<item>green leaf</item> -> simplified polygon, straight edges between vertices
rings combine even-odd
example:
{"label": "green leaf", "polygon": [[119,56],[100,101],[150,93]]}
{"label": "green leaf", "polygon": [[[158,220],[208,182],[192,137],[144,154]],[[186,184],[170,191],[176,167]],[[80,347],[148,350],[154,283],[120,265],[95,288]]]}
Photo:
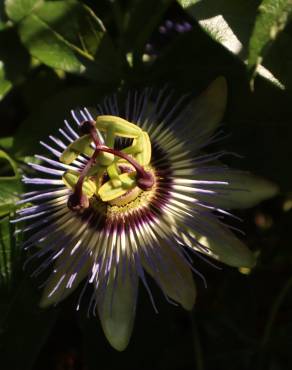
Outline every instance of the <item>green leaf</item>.
{"label": "green leaf", "polygon": [[16,203],[18,199],[18,194],[21,192],[22,188],[21,180],[20,179],[17,166],[13,159],[6,153],[2,150],[0,150],[0,159],[3,159],[8,162],[15,174],[14,176],[4,176],[0,177],[0,217],[12,211],[16,208]]}
{"label": "green leaf", "polygon": [[[196,19],[200,25],[212,39],[221,44],[246,63],[250,53],[249,49],[252,35],[254,30],[254,26],[257,20],[258,8],[260,4],[260,0],[239,0],[235,1],[231,0],[205,0],[201,1],[191,0],[179,0],[180,4],[184,7],[186,11]],[[267,66],[259,65],[258,74],[267,79],[279,87],[283,88],[283,79],[277,79],[274,69]],[[259,28],[259,34],[264,34],[267,25],[264,20],[263,24]],[[271,0],[268,2],[273,4],[273,7],[278,7],[279,2],[288,2],[287,0],[275,1]],[[282,60],[286,58],[279,58],[278,64],[282,64]]]}
{"label": "green leaf", "polygon": [[[18,177],[17,176],[17,173],[18,169],[16,164],[14,160],[5,152],[2,150],[0,150],[0,159],[4,159],[5,160],[9,163],[15,174],[15,177],[12,178]],[[0,178],[1,180],[1,176]]]}
{"label": "green leaf", "polygon": [[[104,81],[112,80],[118,77],[117,59],[113,47],[102,23],[90,9],[77,1],[73,0],[67,1],[49,1],[44,3],[39,6],[20,23],[19,30],[21,39],[32,55],[48,66],[68,72],[80,74],[86,73],[92,77]],[[100,53],[100,50],[108,49],[106,53]]]}
{"label": "green leaf", "polygon": [[30,13],[31,13],[34,7],[39,4],[42,3],[42,0],[5,0],[5,9],[8,16],[12,21],[17,22],[19,21]]}
{"label": "green leaf", "polygon": [[[189,14],[193,16],[199,22],[210,19],[219,15],[223,17],[225,21],[241,44],[242,44],[242,48],[240,51],[240,56],[245,59],[247,52],[247,48],[257,11],[258,4],[260,3],[260,0],[205,0],[200,1],[194,0],[195,1],[179,0],[179,2]],[[220,28],[218,29],[215,23],[215,28],[213,31],[207,27],[207,32],[212,34],[214,32],[214,38],[219,42],[224,44],[225,39],[224,35],[220,35]],[[220,37],[215,37],[218,31]],[[206,27],[202,24],[203,28]]]}
{"label": "green leaf", "polygon": [[7,26],[7,19],[8,21],[5,11],[5,5],[3,1],[1,2],[0,3],[0,31],[4,30]]}
{"label": "green leaf", "polygon": [[0,178],[0,217],[16,209],[16,203],[19,199],[19,195],[22,191],[22,184],[20,179],[12,178],[2,178],[4,177]]}
{"label": "green leaf", "polygon": [[0,222],[0,287],[6,294],[10,293],[21,271],[22,267],[20,263],[20,249],[17,245],[20,241],[22,237],[21,234],[15,234],[16,229],[16,225],[10,222],[10,217],[3,217]]}
{"label": "green leaf", "polygon": [[263,58],[268,48],[275,39],[279,32],[284,28],[288,21],[292,10],[292,0],[263,0],[259,8],[259,14],[257,17],[255,25],[249,44],[248,66],[254,73],[258,65],[261,64]]}
{"label": "green leaf", "polygon": [[8,80],[6,79],[5,74],[5,67],[2,61],[0,61],[0,100],[10,91],[12,87],[12,83]]}
{"label": "green leaf", "polygon": [[6,150],[10,150],[12,148],[13,142],[13,137],[11,136],[6,137],[0,138],[0,148]]}
{"label": "green leaf", "polygon": [[11,239],[12,237],[10,227],[9,219],[10,218],[6,217],[2,219],[1,218],[0,225],[0,284],[4,281],[8,280],[11,274],[11,255],[12,257],[11,248]]}

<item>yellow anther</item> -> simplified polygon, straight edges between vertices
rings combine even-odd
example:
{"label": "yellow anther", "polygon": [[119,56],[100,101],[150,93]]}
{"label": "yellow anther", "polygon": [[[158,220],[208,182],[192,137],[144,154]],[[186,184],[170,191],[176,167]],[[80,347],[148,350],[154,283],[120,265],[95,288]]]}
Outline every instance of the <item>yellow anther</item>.
{"label": "yellow anther", "polygon": [[129,122],[126,120],[116,116],[106,115],[102,115],[104,116],[98,116],[96,120],[96,124],[97,128],[101,131],[108,131],[109,129],[113,131],[115,135],[122,137],[130,138],[134,138],[138,137],[141,133],[142,131],[139,127],[134,124]]}
{"label": "yellow anther", "polygon": [[136,159],[138,162],[140,164],[144,166],[149,164],[151,160],[151,151],[152,153],[151,146],[151,142],[148,134],[144,131],[143,131],[141,135],[137,138],[137,145],[143,149],[136,155]]}

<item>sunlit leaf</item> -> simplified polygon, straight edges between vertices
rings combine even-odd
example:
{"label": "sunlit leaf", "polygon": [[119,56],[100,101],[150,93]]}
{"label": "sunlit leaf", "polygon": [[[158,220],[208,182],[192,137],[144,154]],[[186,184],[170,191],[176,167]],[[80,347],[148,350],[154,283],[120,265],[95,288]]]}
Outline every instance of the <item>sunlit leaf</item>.
{"label": "sunlit leaf", "polygon": [[255,71],[257,67],[262,61],[265,53],[268,47],[275,39],[280,31],[284,28],[288,21],[292,10],[292,0],[263,0],[259,8],[259,14],[257,17],[255,25],[249,44],[249,51],[248,62],[249,68]]}
{"label": "sunlit leaf", "polygon": [[[189,14],[193,16],[198,21],[206,21],[218,16],[222,16],[222,18],[229,28],[229,33],[234,35],[234,36],[238,41],[240,46],[236,48],[238,54],[239,52],[243,59],[247,56],[247,47],[257,12],[257,7],[261,0],[250,1],[244,0],[204,0],[200,1],[196,0],[180,0],[179,2]],[[214,38],[223,43],[227,41],[224,32],[216,38],[216,34],[221,33],[220,27],[214,27]],[[212,27],[206,30],[212,34]]]}
{"label": "sunlit leaf", "polygon": [[[35,8],[28,16],[23,19],[19,26],[19,30],[21,39],[32,55],[48,66],[68,72],[81,74],[86,72],[97,79],[102,80],[111,80],[118,76],[117,69],[117,57],[112,57],[114,54],[112,45],[102,23],[89,8],[77,1],[73,0],[66,1],[48,1]],[[99,52],[99,48],[108,48],[105,54]],[[113,58],[105,60],[109,56]]]}
{"label": "sunlit leaf", "polygon": [[5,6],[6,12],[8,16],[11,20],[16,22],[20,20],[27,15],[37,6],[44,1],[42,0],[5,0]]}

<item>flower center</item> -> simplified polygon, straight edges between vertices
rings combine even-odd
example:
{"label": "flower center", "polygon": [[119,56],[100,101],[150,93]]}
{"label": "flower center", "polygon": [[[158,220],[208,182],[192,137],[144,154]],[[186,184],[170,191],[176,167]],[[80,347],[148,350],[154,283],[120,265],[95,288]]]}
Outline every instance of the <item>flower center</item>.
{"label": "flower center", "polygon": [[[68,200],[68,207],[72,210],[77,211],[81,211],[90,206],[89,199],[93,197],[100,198],[103,202],[107,202],[111,205],[122,206],[132,201],[143,191],[147,191],[151,190],[155,183],[155,179],[153,171],[149,165],[151,158],[151,143],[148,134],[137,126],[119,117],[106,115],[97,117],[96,121],[85,121],[81,124],[80,129],[83,135],[68,146],[62,154],[60,158],[61,162],[68,164],[72,163],[80,154],[84,154],[89,158],[86,164],[80,172],[69,170],[63,175],[63,180],[66,186],[73,190]],[[116,139],[121,139],[119,138],[132,139],[132,144],[121,150],[115,148]],[[99,136],[99,131],[105,132],[105,143]]]}

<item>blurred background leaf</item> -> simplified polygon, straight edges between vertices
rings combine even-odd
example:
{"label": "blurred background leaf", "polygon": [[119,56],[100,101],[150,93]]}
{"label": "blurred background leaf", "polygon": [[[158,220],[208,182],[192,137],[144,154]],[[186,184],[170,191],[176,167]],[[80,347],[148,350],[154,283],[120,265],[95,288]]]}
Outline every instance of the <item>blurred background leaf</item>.
{"label": "blurred background leaf", "polygon": [[0,176],[0,217],[9,213],[15,210],[16,206],[16,202],[19,198],[19,194],[20,194],[22,190],[22,186],[20,178],[18,171],[17,165],[11,157],[6,153],[2,150],[0,150],[0,160],[2,173],[6,173],[9,172],[9,166],[10,168],[10,172],[12,172],[12,176]]}
{"label": "blurred background leaf", "polygon": [[[120,64],[111,41],[101,21],[89,7],[75,0],[59,1],[16,1],[11,0],[6,2],[6,10],[12,21],[20,21],[18,26],[21,39],[31,54],[31,55],[52,68],[56,68],[67,72],[81,74],[86,74],[90,77],[99,81],[104,81],[104,75],[110,76],[114,80],[119,78],[119,72]],[[101,53],[102,49],[107,52]]]}
{"label": "blurred background leaf", "polygon": [[[245,59],[247,55],[247,50],[249,41],[254,25],[258,7],[261,2],[260,0],[205,0],[199,1],[195,0],[193,1],[181,0],[180,2],[187,12],[200,22],[207,19],[211,19],[218,16],[222,16],[240,43],[240,47],[235,52],[243,59]],[[209,33],[216,38],[216,32],[217,34],[217,39],[219,42],[224,41],[224,34],[220,35],[220,23],[217,28],[215,21],[213,31],[209,28]]]}
{"label": "blurred background leaf", "polygon": [[[215,40],[223,45],[242,60],[248,62],[249,66],[254,71],[250,75],[252,81],[256,72],[262,76],[268,79],[282,88],[286,85],[286,80],[282,75],[279,79],[277,71],[268,64],[263,61],[263,53],[267,53],[268,48],[274,43],[278,34],[283,30],[289,19],[291,11],[291,0],[261,1],[246,1],[238,0],[234,1],[226,0],[215,1],[211,0],[193,1],[187,1],[181,0],[180,3],[190,15],[197,19],[202,28]],[[273,55],[277,58],[279,50]],[[280,57],[278,59],[277,64],[281,63]]]}
{"label": "blurred background leaf", "polygon": [[4,0],[5,4],[5,9],[8,16],[12,21],[17,22],[21,20],[32,12],[36,7],[42,3],[43,3],[43,0]]}
{"label": "blurred background leaf", "polygon": [[248,65],[255,73],[258,66],[262,61],[267,48],[277,36],[279,32],[283,30],[287,23],[290,17],[292,9],[292,0],[263,0],[259,8],[259,14],[257,17],[253,32],[249,42],[249,48]]}

